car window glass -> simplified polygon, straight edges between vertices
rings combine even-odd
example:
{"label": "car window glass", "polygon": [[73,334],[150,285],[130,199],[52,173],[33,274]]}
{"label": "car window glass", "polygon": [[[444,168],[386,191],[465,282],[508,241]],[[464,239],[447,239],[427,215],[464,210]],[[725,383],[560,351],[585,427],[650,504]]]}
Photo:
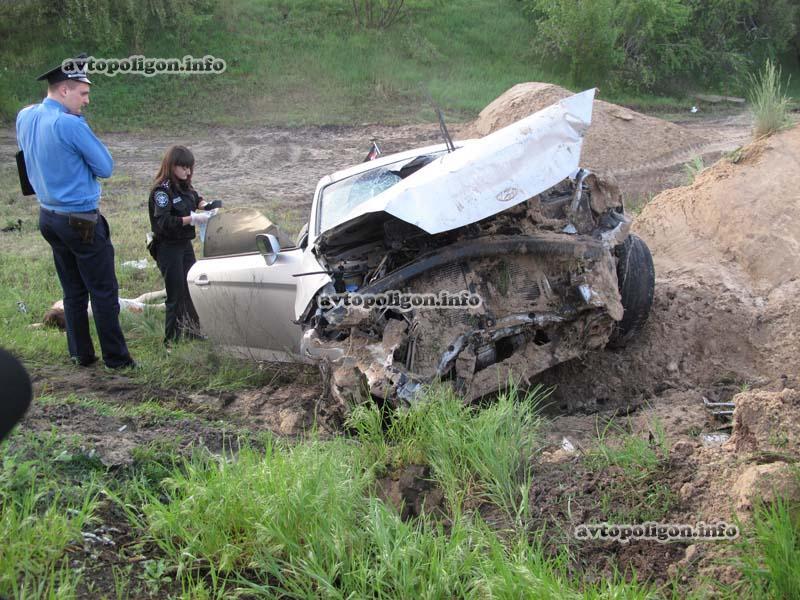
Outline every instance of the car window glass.
{"label": "car window glass", "polygon": [[319,214],[320,222],[318,226],[319,231],[325,231],[343,222],[349,213],[361,204],[383,192],[437,157],[440,153],[429,154],[399,161],[392,163],[343,179],[324,188],[321,193]]}

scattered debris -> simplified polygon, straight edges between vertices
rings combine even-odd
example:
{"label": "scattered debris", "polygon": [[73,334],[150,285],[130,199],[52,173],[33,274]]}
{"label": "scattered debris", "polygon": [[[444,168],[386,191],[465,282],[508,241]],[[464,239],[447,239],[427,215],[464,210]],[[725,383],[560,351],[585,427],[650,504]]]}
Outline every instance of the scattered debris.
{"label": "scattered debris", "polygon": [[149,264],[147,259],[142,259],[138,260],[131,260],[122,262],[121,265],[122,267],[133,268],[141,270],[147,268]]}
{"label": "scattered debris", "polygon": [[735,402],[711,402],[703,395],[703,401],[705,408],[709,410],[711,414],[718,418],[730,417],[734,414]]}
{"label": "scattered debris", "polygon": [[82,532],[83,539],[87,542],[109,546],[116,546],[115,542],[110,537],[103,535],[98,535],[94,533],[88,532]]}
{"label": "scattered debris", "polygon": [[725,433],[705,433],[701,435],[701,441],[704,446],[718,446],[723,444],[729,440],[731,434]]}

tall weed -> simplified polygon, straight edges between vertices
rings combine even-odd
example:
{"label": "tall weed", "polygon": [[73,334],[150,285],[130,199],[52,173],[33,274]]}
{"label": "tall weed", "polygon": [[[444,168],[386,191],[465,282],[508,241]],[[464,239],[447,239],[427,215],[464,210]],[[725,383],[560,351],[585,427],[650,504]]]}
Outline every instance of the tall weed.
{"label": "tall weed", "polygon": [[756,137],[770,134],[781,129],[790,123],[789,110],[790,99],[787,95],[788,83],[784,87],[781,76],[781,67],[768,59],[759,73],[749,75],[748,79],[749,85],[748,96],[754,121],[753,129]]}
{"label": "tall weed", "polygon": [[434,477],[443,489],[452,514],[459,514],[467,497],[493,503],[518,522],[527,510],[527,494],[531,484],[530,461],[535,452],[540,421],[536,413],[537,406],[548,394],[538,386],[520,400],[517,391],[512,385],[489,406],[477,409],[464,404],[463,400],[445,387],[433,388],[423,400],[406,410],[393,412],[384,431],[385,416],[374,406],[357,408],[349,420],[372,460],[382,460],[393,467],[423,462],[431,466]]}
{"label": "tall weed", "polygon": [[800,507],[785,498],[777,497],[772,504],[759,504],[756,508],[753,522],[755,539],[749,539],[746,546],[742,546],[742,569],[750,594],[755,598],[800,598]]}

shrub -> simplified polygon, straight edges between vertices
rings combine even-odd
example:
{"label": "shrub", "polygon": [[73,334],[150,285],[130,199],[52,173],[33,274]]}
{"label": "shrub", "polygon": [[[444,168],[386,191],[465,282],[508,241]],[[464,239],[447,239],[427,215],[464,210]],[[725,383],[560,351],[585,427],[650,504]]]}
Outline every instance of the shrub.
{"label": "shrub", "polygon": [[641,90],[679,85],[682,79],[707,84],[739,81],[753,61],[765,56],[775,57],[786,51],[797,30],[798,7],[788,0],[755,0],[744,2],[740,0],[721,0],[712,3],[693,0],[527,0],[527,7],[535,26],[535,47],[540,58],[554,62],[557,68],[567,69],[573,83],[579,86],[608,84],[614,87]]}

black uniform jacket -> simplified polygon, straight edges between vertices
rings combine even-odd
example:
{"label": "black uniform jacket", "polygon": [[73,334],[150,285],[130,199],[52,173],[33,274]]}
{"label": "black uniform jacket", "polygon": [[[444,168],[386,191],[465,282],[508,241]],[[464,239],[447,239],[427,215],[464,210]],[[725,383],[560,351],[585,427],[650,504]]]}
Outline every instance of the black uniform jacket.
{"label": "black uniform jacket", "polygon": [[152,190],[148,201],[150,223],[156,242],[190,240],[195,237],[195,226],[183,225],[182,217],[189,216],[191,212],[197,210],[197,206],[200,201],[199,195],[192,189],[187,190],[173,186],[170,180],[166,179]]}

